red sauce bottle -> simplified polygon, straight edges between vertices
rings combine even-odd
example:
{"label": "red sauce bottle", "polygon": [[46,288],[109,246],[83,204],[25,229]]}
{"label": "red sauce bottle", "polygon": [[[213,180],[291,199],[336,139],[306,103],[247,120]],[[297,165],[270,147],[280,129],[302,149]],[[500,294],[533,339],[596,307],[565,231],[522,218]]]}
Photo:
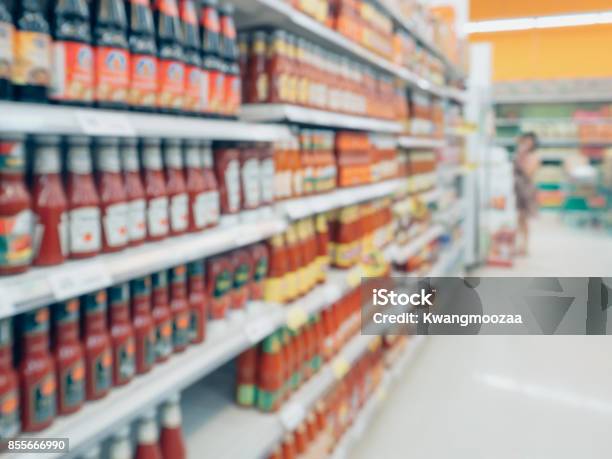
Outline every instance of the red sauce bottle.
{"label": "red sauce bottle", "polygon": [[253,266],[250,287],[250,292],[249,296],[251,300],[263,300],[264,296],[265,280],[267,276],[269,265],[269,257],[268,250],[265,244],[256,244],[250,248],[250,255]]}
{"label": "red sauce bottle", "polygon": [[233,311],[243,310],[249,298],[250,283],[252,268],[252,263],[248,251],[244,249],[234,251],[231,256],[231,260],[233,272],[233,287],[231,293],[232,298],[231,307]]}
{"label": "red sauce bottle", "polygon": [[51,424],[56,414],[56,385],[55,366],[53,358],[49,352],[49,309],[45,307],[40,309],[24,313],[22,317],[22,347],[23,353],[19,367],[22,416],[22,432],[35,432],[43,430]]}
{"label": "red sauce bottle", "polygon": [[190,341],[190,331],[191,313],[187,293],[187,269],[185,265],[180,265],[169,270],[170,296],[170,307],[172,312],[173,324],[173,346],[174,352],[180,352],[186,349]]}
{"label": "red sauce bottle", "polygon": [[0,136],[0,248],[0,275],[18,274],[27,270],[32,260],[32,240],[31,231],[32,213],[30,209],[31,199],[24,182],[24,160],[23,137],[15,135]]}
{"label": "red sauce bottle", "polygon": [[220,114],[223,101],[224,77],[224,70],[225,66],[221,56],[221,48],[220,25],[219,16],[217,8],[218,0],[205,0],[201,2],[202,6],[200,18],[200,22],[202,50],[203,70],[205,82],[205,88],[208,87],[207,99],[203,112],[208,115],[216,115]]}
{"label": "red sauce bottle", "polygon": [[206,334],[207,310],[207,305],[205,289],[204,266],[203,261],[195,261],[187,264],[188,276],[189,304],[191,313],[190,328],[190,343],[200,343],[204,341]]}
{"label": "red sauce bottle", "polygon": [[118,142],[117,138],[101,138],[96,141],[95,161],[96,165],[96,177],[102,217],[103,252],[117,252],[126,247],[129,241],[128,224],[128,212],[127,199],[121,171],[121,164],[119,155]]}
{"label": "red sauce bottle", "polygon": [[173,318],[169,303],[168,282],[167,270],[152,274],[153,307],[152,311],[155,327],[155,357],[157,362],[162,362],[167,360],[172,353],[173,345],[172,341],[173,337]]}
{"label": "red sauce bottle", "polygon": [[209,312],[211,320],[218,320],[225,319],[228,310],[231,304],[231,292],[233,278],[232,273],[232,267],[227,255],[208,259],[206,263],[207,283],[206,291],[210,302]]}
{"label": "red sauce bottle", "polygon": [[264,300],[270,302],[282,303],[289,299],[289,295],[287,287],[287,278],[289,266],[288,263],[288,250],[286,245],[284,236],[280,234],[274,236],[268,241],[269,265],[267,275],[264,286]]}
{"label": "red sauce bottle", "polygon": [[236,360],[237,375],[236,378],[236,401],[240,406],[253,407],[256,401],[257,387],[257,380],[258,358],[259,353],[258,346],[253,346],[239,355]]}
{"label": "red sauce bottle", "polygon": [[132,322],[134,331],[135,343],[135,366],[137,374],[147,373],[151,369],[155,362],[155,325],[151,311],[151,280],[149,276],[135,279],[130,282],[130,289],[132,312]]}
{"label": "red sauce bottle", "polygon": [[186,189],[189,199],[188,210],[189,220],[188,231],[192,232],[204,229],[207,225],[206,216],[206,185],[204,177],[202,158],[200,154],[200,141],[196,140],[185,140],[185,161]]}
{"label": "red sauce bottle", "polygon": [[260,165],[259,172],[260,200],[262,205],[269,205],[274,202],[275,188],[274,189],[276,170],[275,172],[274,155],[273,149],[270,144],[263,144],[258,148]]}
{"label": "red sauce bottle", "polygon": [[135,334],[132,324],[130,314],[130,299],[129,286],[126,282],[109,288],[110,332],[113,349],[113,385],[118,386],[126,384],[134,377],[135,371]]}
{"label": "red sauce bottle", "polygon": [[161,423],[162,427],[160,437],[160,444],[163,459],[185,459],[187,456],[185,443],[183,437],[181,426],[182,420],[180,406],[180,399],[178,393],[171,397],[162,405],[161,412]]}
{"label": "red sauce bottle", "polygon": [[169,208],[164,175],[163,170],[162,158],[159,139],[148,138],[143,140],[142,156],[143,172],[143,179],[147,204],[147,219],[148,241],[154,241],[161,240],[167,236],[169,232]]}
{"label": "red sauce bottle", "polygon": [[172,139],[164,140],[164,151],[163,151],[166,174],[166,193],[168,197],[170,206],[169,210],[171,234],[176,236],[182,234],[187,230],[189,222],[189,202],[185,182],[181,144],[180,140]]}
{"label": "red sauce bottle", "polygon": [[259,358],[258,373],[257,377],[258,385],[258,407],[261,411],[266,412],[276,411],[280,406],[282,399],[282,395],[284,371],[282,358],[281,345],[281,339],[282,333],[279,330],[266,338],[262,343]]}
{"label": "red sauce bottle", "polygon": [[13,367],[13,349],[12,322],[10,318],[0,320],[0,439],[5,440],[15,438],[18,434],[20,429],[19,384],[17,374]]}
{"label": "red sauce bottle", "polygon": [[200,144],[200,152],[202,160],[205,189],[204,195],[200,198],[202,202],[199,206],[204,207],[202,211],[204,215],[206,227],[212,227],[217,225],[219,221],[220,211],[220,197],[218,184],[214,169],[214,164],[212,146],[210,142],[205,141]]}
{"label": "red sauce bottle", "polygon": [[34,265],[43,266],[60,264],[65,260],[68,249],[67,199],[63,187],[61,176],[60,147],[60,136],[36,136],[35,140],[33,190],[33,211],[35,215],[35,248]]}
{"label": "red sauce bottle", "polygon": [[156,414],[154,410],[151,410],[143,415],[138,422],[137,435],[137,447],[134,459],[163,459],[158,442],[158,432],[156,422]]}
{"label": "red sauce bottle", "polygon": [[68,201],[69,217],[69,246],[71,258],[85,258],[97,255],[101,249],[101,222],[99,206],[100,202],[93,178],[89,138],[79,136],[68,138],[66,193]]}
{"label": "red sauce bottle", "polygon": [[120,150],[128,213],[128,227],[129,245],[136,246],[144,242],[147,234],[146,219],[146,205],[144,189],[140,175],[140,168],[137,147],[137,140],[133,138],[123,138],[120,144]]}
{"label": "red sauce bottle", "polygon": [[105,397],[112,386],[112,373],[113,363],[112,344],[107,328],[107,298],[105,290],[88,294],[83,297],[84,315],[83,339],[85,344],[86,364],[86,394],[87,400],[96,400]]}
{"label": "red sauce bottle", "polygon": [[241,200],[243,209],[254,209],[259,207],[261,203],[260,188],[260,167],[259,154],[258,150],[249,145],[242,149],[240,153],[240,178]]}
{"label": "red sauce bottle", "polygon": [[215,175],[219,186],[221,210],[223,214],[234,214],[240,211],[241,205],[241,190],[240,167],[240,154],[238,149],[234,146],[228,143],[220,143],[218,148],[215,153]]}
{"label": "red sauce bottle", "polygon": [[57,304],[54,309],[54,323],[55,341],[54,352],[57,374],[57,411],[59,415],[64,415],[79,411],[85,399],[85,360],[83,346],[79,338],[79,299],[73,299]]}
{"label": "red sauce bottle", "polygon": [[206,99],[204,92],[204,79],[202,69],[202,61],[200,49],[200,43],[198,21],[195,5],[193,0],[180,0],[180,17],[182,22],[184,33],[184,37],[185,77],[184,111],[193,115],[200,115],[203,110]]}

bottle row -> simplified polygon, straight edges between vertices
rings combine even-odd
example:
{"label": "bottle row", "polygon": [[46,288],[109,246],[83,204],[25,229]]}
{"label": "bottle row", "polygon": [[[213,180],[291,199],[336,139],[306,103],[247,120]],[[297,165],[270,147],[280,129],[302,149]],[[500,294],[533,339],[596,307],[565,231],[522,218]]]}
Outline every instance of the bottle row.
{"label": "bottle row", "polygon": [[84,0],[52,0],[47,11],[40,1],[32,0],[16,2],[13,12],[4,0],[0,4],[0,99],[12,98],[25,101],[86,105],[94,104],[99,107],[218,116],[236,116],[240,105],[241,86],[232,4],[217,6],[217,0],[203,0],[201,8],[196,8],[197,2],[193,0],[155,0],[152,9],[149,0],[98,0],[91,2]]}
{"label": "bottle row", "polygon": [[405,87],[392,77],[376,71],[371,67],[345,56],[329,51],[306,40],[280,30],[269,31],[258,30],[239,35],[240,63],[243,86],[243,100],[248,103],[285,103],[332,111],[394,120],[406,118],[407,110]]}

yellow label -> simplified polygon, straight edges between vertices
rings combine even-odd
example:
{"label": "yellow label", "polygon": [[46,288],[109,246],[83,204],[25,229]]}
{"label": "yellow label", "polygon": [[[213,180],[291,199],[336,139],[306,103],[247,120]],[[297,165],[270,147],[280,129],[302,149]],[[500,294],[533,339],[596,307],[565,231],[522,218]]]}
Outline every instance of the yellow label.
{"label": "yellow label", "polygon": [[371,352],[375,352],[378,348],[379,349],[382,344],[382,340],[381,336],[376,336],[369,342],[368,347]]}
{"label": "yellow label", "polygon": [[27,31],[17,31],[15,35],[15,64],[13,70],[13,82],[19,85],[28,85],[49,86],[50,82],[51,58],[51,40],[49,34]]}
{"label": "yellow label", "polygon": [[286,273],[286,294],[285,298],[294,298],[298,296],[297,279],[297,272]]}
{"label": "yellow label", "polygon": [[307,291],[309,286],[308,281],[307,267],[303,267],[298,269],[297,273],[295,274],[296,282],[296,290],[299,295],[303,295]]}
{"label": "yellow label", "polygon": [[362,273],[362,269],[360,265],[357,265],[349,271],[347,278],[347,282],[350,287],[354,288],[358,286],[361,282]]}
{"label": "yellow label", "polygon": [[279,303],[284,303],[286,299],[287,290],[286,289],[285,276],[281,278],[267,278],[264,282],[264,299],[266,302]]}
{"label": "yellow label", "polygon": [[342,356],[338,356],[334,361],[332,365],[333,372],[337,379],[342,379],[348,372],[350,368],[350,363]]}
{"label": "yellow label", "polygon": [[295,305],[288,310],[287,315],[287,325],[292,331],[296,331],[304,325],[308,321],[308,316],[305,310],[299,305]]}

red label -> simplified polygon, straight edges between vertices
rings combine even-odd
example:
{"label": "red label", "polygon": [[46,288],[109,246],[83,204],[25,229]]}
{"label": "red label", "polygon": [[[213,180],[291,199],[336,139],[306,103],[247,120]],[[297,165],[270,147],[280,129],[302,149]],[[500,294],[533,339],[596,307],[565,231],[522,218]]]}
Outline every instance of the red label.
{"label": "red label", "polygon": [[236,38],[236,30],[234,25],[233,22],[229,16],[224,16],[222,20],[222,27],[223,33],[228,39],[232,40]]}
{"label": "red label", "polygon": [[220,29],[219,17],[217,12],[215,8],[209,8],[205,8],[202,17],[202,24],[205,29],[209,32],[215,33],[219,33]]}
{"label": "red label", "polygon": [[239,77],[234,75],[225,75],[224,82],[224,96],[225,100],[224,107],[224,112],[230,114],[235,114],[237,111],[240,103],[241,87],[241,81]]}
{"label": "red label", "polygon": [[156,3],[155,9],[168,16],[172,16],[174,17],[178,16],[178,9],[176,0],[158,0]]}
{"label": "red label", "polygon": [[130,0],[130,3],[140,5],[146,6],[147,8],[151,5],[150,4],[149,0]]}
{"label": "red label", "polygon": [[84,101],[89,102],[93,100],[93,87],[94,83],[93,60],[93,50],[90,45],[76,42],[54,42],[53,47],[53,66],[51,98],[58,100],[67,100]]}
{"label": "red label", "polygon": [[131,56],[130,63],[130,82],[129,103],[133,106],[154,106],[157,90],[157,59],[153,56],[136,54]]}
{"label": "red label", "polygon": [[224,84],[225,76],[223,72],[215,71],[211,71],[209,81],[209,91],[208,96],[210,111],[214,113],[219,113],[222,111],[222,107],[224,100]]}
{"label": "red label", "polygon": [[196,25],[197,23],[197,17],[195,9],[194,2],[192,1],[184,1],[182,5],[181,15],[181,19],[184,23]]}
{"label": "red label", "polygon": [[184,104],[185,110],[192,112],[198,112],[202,110],[204,98],[203,92],[204,90],[203,82],[204,84],[203,72],[199,67],[193,66],[186,66],[185,91],[185,97]]}
{"label": "red label", "polygon": [[158,70],[159,74],[158,83],[158,106],[164,108],[181,109],[183,105],[184,89],[184,83],[185,67],[183,63],[179,61],[164,60],[160,60]]}
{"label": "red label", "polygon": [[122,102],[126,102],[128,89],[129,76],[128,72],[129,62],[129,55],[127,51],[119,48],[105,47],[98,47],[95,51],[95,68],[96,72],[95,97],[97,101]]}

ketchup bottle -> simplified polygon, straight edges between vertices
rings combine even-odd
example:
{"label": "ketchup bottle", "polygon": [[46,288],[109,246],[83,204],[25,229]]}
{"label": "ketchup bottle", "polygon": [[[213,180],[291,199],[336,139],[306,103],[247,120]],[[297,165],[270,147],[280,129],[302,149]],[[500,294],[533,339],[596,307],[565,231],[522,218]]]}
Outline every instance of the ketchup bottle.
{"label": "ketchup bottle", "polygon": [[33,208],[36,223],[35,230],[35,248],[34,265],[43,266],[61,264],[65,259],[68,247],[67,199],[63,187],[61,176],[60,148],[59,150],[60,136],[35,136],[33,191]]}
{"label": "ketchup bottle", "polygon": [[157,47],[155,40],[155,29],[149,0],[128,0],[127,7],[129,30],[130,67],[129,76],[129,88],[128,101],[130,108],[143,111],[155,111],[156,105],[158,72]]}
{"label": "ketchup bottle", "polygon": [[130,430],[128,426],[126,426],[115,432],[112,438],[111,443],[109,450],[109,459],[132,459],[132,455],[130,437]]}
{"label": "ketchup bottle", "polygon": [[259,353],[258,346],[253,346],[240,354],[236,360],[237,375],[236,378],[236,400],[239,406],[252,407],[256,404],[257,386],[256,388],[257,380],[258,359]]}
{"label": "ketchup bottle", "polygon": [[169,139],[164,141],[164,158],[166,174],[166,191],[170,205],[170,229],[172,235],[179,235],[186,232],[189,222],[189,212],[188,208],[189,202],[185,184],[181,146],[181,141],[174,139]]}
{"label": "ketchup bottle", "polygon": [[217,180],[219,186],[221,210],[223,214],[234,214],[240,211],[241,207],[241,185],[239,151],[235,145],[230,143],[219,143],[218,147],[215,153],[215,160],[214,167]]}
{"label": "ketchup bottle", "polygon": [[152,274],[153,301],[152,299],[153,308],[152,313],[155,326],[155,357],[157,362],[162,362],[167,360],[172,352],[173,346],[173,318],[169,303],[168,282],[167,270]]}
{"label": "ketchup bottle", "polygon": [[57,411],[59,415],[70,414],[79,410],[85,399],[85,363],[84,350],[79,338],[79,299],[73,299],[56,304],[54,311],[54,327],[55,341],[54,354],[57,367]]}
{"label": "ketchup bottle", "polygon": [[190,343],[200,343],[204,341],[206,333],[207,311],[204,272],[204,262],[200,260],[192,262],[187,265],[188,277],[189,305],[191,313],[190,330]]}
{"label": "ketchup bottle", "polygon": [[144,189],[140,175],[140,170],[137,147],[137,140],[132,138],[126,138],[121,140],[120,149],[127,204],[128,218],[128,226],[129,244],[132,246],[140,245],[146,238],[146,205]]}
{"label": "ketchup bottle", "polygon": [[175,394],[168,399],[162,406],[161,411],[161,423],[162,427],[160,437],[160,444],[163,459],[185,459],[187,455],[181,427],[182,420],[180,406],[180,398],[179,394]]}
{"label": "ketchup bottle", "polygon": [[103,238],[103,251],[108,253],[120,251],[127,246],[129,240],[128,225],[128,212],[126,192],[121,171],[121,164],[119,156],[118,142],[117,138],[102,138],[96,140],[96,176],[102,216]]}
{"label": "ketchup bottle", "polygon": [[52,28],[53,36],[53,59],[50,97],[53,101],[69,104],[87,105],[92,103],[93,98],[94,77],[92,39],[89,8],[87,0],[55,0]]}
{"label": "ketchup bottle", "polygon": [[109,288],[110,330],[113,348],[113,385],[118,386],[126,384],[134,377],[135,371],[135,334],[130,317],[130,301],[129,286],[126,282]]}
{"label": "ketchup bottle", "polygon": [[217,0],[203,0],[200,21],[202,52],[202,61],[205,85],[208,89],[207,100],[203,110],[206,115],[219,115],[221,107],[224,84],[224,64],[221,58],[220,24],[217,8]]}
{"label": "ketchup bottle", "polygon": [[166,189],[160,145],[160,139],[147,138],[143,139],[142,158],[142,162],[144,167],[143,174],[143,179],[147,204],[147,219],[148,241],[156,241],[165,238],[168,234],[169,230],[168,197],[166,193]]}
{"label": "ketchup bottle", "polygon": [[205,101],[204,88],[204,81],[202,69],[202,60],[200,50],[200,45],[198,21],[195,5],[193,0],[180,0],[180,17],[182,22],[184,33],[184,54],[186,67],[185,68],[185,86],[184,111],[193,115],[200,115],[203,110]]}
{"label": "ketchup bottle", "polygon": [[18,434],[20,429],[19,388],[18,378],[13,366],[13,349],[12,322],[10,318],[0,320],[0,440],[5,440],[15,438]]}
{"label": "ketchup bottle", "polygon": [[19,367],[22,416],[22,432],[35,432],[43,430],[51,424],[56,414],[56,385],[55,366],[53,358],[49,352],[49,309],[46,307],[24,313],[22,317],[22,355]]}
{"label": "ketchup bottle", "polygon": [[85,345],[86,363],[86,394],[87,400],[96,400],[105,397],[111,388],[112,380],[113,356],[111,339],[108,332],[106,315],[107,311],[107,298],[105,290],[92,293],[83,296],[84,315],[83,340]]}
{"label": "ketchup bottle", "polygon": [[68,138],[67,171],[66,192],[68,200],[69,218],[69,245],[71,258],[82,258],[91,257],[99,253],[101,249],[101,230],[99,200],[92,174],[92,165],[88,138],[79,136]]}
{"label": "ketchup bottle", "polygon": [[238,50],[236,40],[236,30],[233,18],[234,10],[234,6],[228,3],[224,3],[220,8],[221,52],[221,56],[224,60],[225,66],[225,72],[223,92],[223,108],[222,113],[233,118],[237,114],[241,99],[241,83],[240,70],[238,62]]}
{"label": "ketchup bottle", "polygon": [[143,415],[143,417],[139,419],[137,431],[137,447],[134,459],[163,459],[162,456],[161,450],[158,443],[158,434],[156,422],[156,414],[154,410],[151,410]]}
{"label": "ketchup bottle", "polygon": [[32,214],[30,209],[31,199],[24,182],[24,162],[23,137],[15,135],[0,136],[0,222],[3,222],[0,226],[0,275],[18,274],[27,270],[32,260],[32,243],[31,228]]}
{"label": "ketchup bottle", "polygon": [[200,141],[196,140],[185,140],[185,161],[186,189],[189,199],[189,220],[188,231],[192,232],[204,229],[206,225],[206,196],[205,192],[206,188],[202,166],[202,160],[199,149]]}
{"label": "ketchup bottle", "polygon": [[158,74],[157,105],[162,112],[179,113],[183,110],[185,74],[184,56],[182,46],[183,39],[177,4],[177,0],[155,0],[154,8],[159,61]]}
{"label": "ketchup bottle", "polygon": [[127,22],[123,0],[96,0],[95,23],[93,34],[95,80],[94,85],[94,99],[98,106],[109,108],[125,108],[127,103],[129,80],[129,56],[127,36]]}
{"label": "ketchup bottle", "polygon": [[214,164],[212,146],[210,142],[202,141],[200,151],[202,160],[205,189],[205,193],[202,199],[206,224],[207,227],[212,227],[218,225],[220,214],[220,197],[219,188],[214,169]]}
{"label": "ketchup bottle", "polygon": [[13,24],[13,19],[9,8],[6,4],[3,0],[0,4],[0,35],[4,44],[0,49],[0,81],[0,99],[11,99],[13,91],[11,80],[14,61],[14,51],[13,47],[15,34],[15,28]]}
{"label": "ketchup bottle", "polygon": [[170,295],[170,307],[172,312],[173,324],[173,346],[174,352],[180,352],[186,349],[190,341],[190,332],[191,312],[187,294],[187,270],[185,265],[180,265],[173,268],[169,271]]}
{"label": "ketchup bottle", "polygon": [[151,369],[155,362],[155,326],[151,312],[151,281],[150,277],[143,277],[130,281],[130,287],[132,314],[132,319],[135,342],[135,366],[137,374],[142,374],[147,372]]}
{"label": "ketchup bottle", "polygon": [[280,406],[283,383],[283,366],[281,350],[281,332],[277,331],[265,339],[262,343],[259,359],[258,374],[257,378],[258,384],[258,407],[261,411],[266,412],[276,411]]}

